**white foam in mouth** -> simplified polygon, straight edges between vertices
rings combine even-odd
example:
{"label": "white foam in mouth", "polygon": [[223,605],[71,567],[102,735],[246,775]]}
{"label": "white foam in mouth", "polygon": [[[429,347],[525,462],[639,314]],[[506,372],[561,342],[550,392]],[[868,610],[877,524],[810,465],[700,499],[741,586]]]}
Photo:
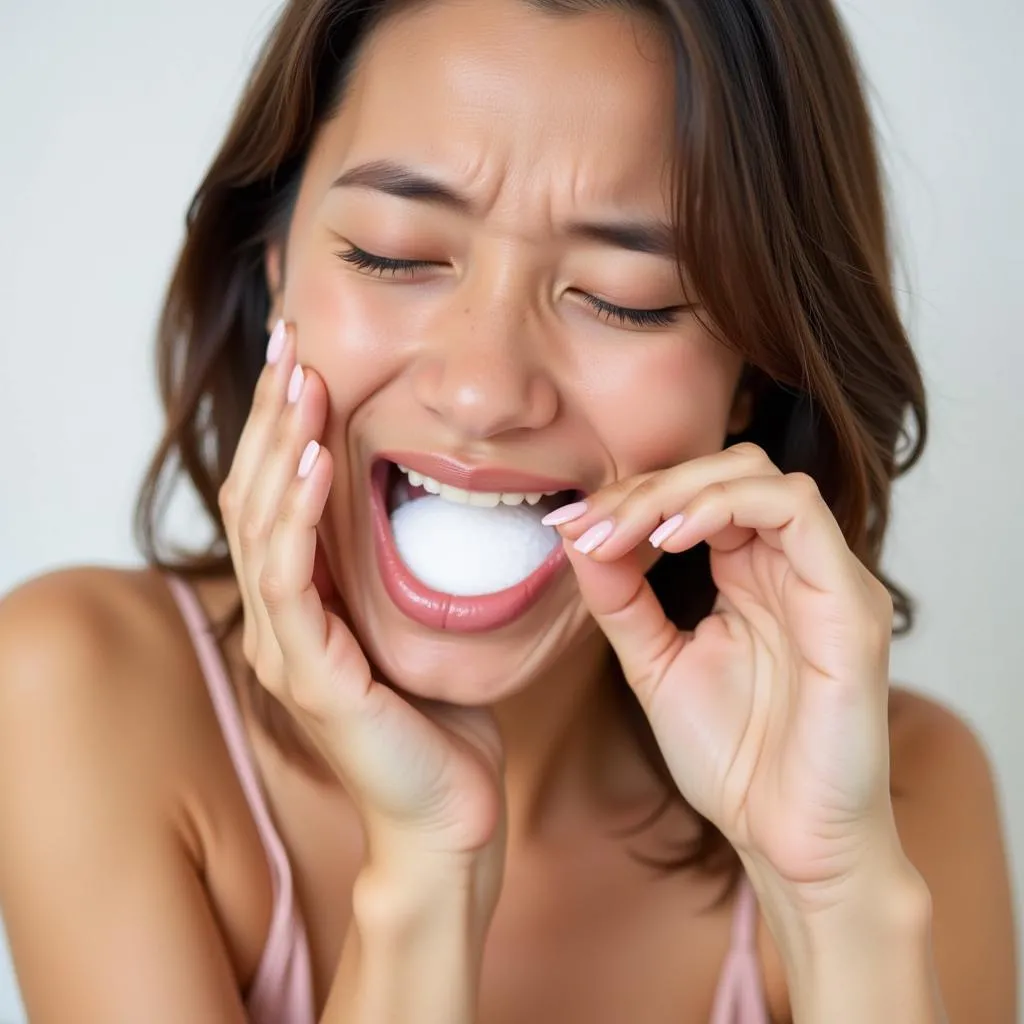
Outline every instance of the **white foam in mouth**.
{"label": "white foam in mouth", "polygon": [[429,495],[401,503],[390,515],[391,527],[399,555],[412,574],[429,587],[444,593],[460,596],[477,596],[498,592],[523,581],[544,562],[560,541],[556,529],[540,524],[546,509],[525,504],[482,507],[449,501],[439,496]]}

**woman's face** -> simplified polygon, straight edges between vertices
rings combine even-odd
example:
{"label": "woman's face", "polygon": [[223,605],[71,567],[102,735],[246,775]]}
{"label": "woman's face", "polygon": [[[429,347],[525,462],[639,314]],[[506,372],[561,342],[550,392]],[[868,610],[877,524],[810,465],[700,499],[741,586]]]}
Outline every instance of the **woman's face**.
{"label": "woman's face", "polygon": [[[286,275],[276,311],[297,324],[299,361],[324,377],[331,401],[325,443],[335,458],[335,479],[321,529],[321,544],[363,645],[387,676],[412,693],[464,703],[493,703],[544,674],[593,629],[568,569],[555,573],[528,607],[472,632],[440,628],[436,616],[411,614],[397,605],[374,540],[373,469],[384,453],[434,454],[492,474],[470,480],[470,488],[504,492],[528,489],[511,472],[538,474],[584,491],[717,450],[730,430],[741,363],[684,311],[623,320],[606,307],[662,311],[687,302],[671,252],[672,67],[667,46],[651,24],[614,11],[552,17],[516,0],[439,0],[387,21],[367,44],[339,115],[324,127],[309,157],[287,242]],[[389,259],[423,261],[429,266],[381,274],[351,261],[353,249]]]}

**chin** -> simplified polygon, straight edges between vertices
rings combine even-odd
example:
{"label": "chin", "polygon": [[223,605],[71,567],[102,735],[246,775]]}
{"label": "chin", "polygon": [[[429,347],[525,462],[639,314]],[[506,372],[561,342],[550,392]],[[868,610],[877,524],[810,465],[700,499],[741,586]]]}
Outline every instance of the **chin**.
{"label": "chin", "polygon": [[368,642],[367,647],[374,650],[376,663],[383,677],[400,690],[418,697],[473,708],[494,705],[524,690],[542,674],[547,666],[538,658],[524,657],[522,647],[502,648],[501,644],[487,643],[484,638],[442,636],[438,638],[392,637],[381,644]]}
{"label": "chin", "polygon": [[416,697],[469,707],[490,706],[501,702],[527,689],[557,663],[566,646],[549,636],[544,643],[535,638],[533,644],[500,639],[486,634],[445,634],[427,636],[411,631],[391,629],[378,636],[372,628],[362,640],[383,678],[400,690]]}

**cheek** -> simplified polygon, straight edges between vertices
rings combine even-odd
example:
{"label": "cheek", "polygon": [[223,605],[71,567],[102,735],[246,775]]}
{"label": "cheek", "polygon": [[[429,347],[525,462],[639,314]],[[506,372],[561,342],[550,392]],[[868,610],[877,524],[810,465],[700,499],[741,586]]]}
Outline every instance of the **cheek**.
{"label": "cheek", "polygon": [[400,316],[383,301],[384,288],[354,287],[346,279],[350,276],[331,253],[291,263],[284,296],[284,315],[296,324],[298,360],[323,376],[331,401],[332,416],[345,423],[364,400],[384,386],[396,373],[409,342],[408,325],[403,331]]}
{"label": "cheek", "polygon": [[740,360],[708,338],[695,339],[682,337],[651,344],[641,341],[631,352],[627,344],[592,361],[586,388],[589,422],[601,425],[602,440],[622,477],[661,468],[720,450],[727,432],[727,426],[741,367]]}

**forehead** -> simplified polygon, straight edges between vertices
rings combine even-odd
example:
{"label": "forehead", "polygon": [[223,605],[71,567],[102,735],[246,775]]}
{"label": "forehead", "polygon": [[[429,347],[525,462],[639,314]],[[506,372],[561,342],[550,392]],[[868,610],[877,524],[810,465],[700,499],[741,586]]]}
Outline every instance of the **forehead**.
{"label": "forehead", "polygon": [[484,201],[518,188],[562,193],[552,201],[663,205],[673,134],[673,71],[667,43],[651,20],[613,8],[568,15],[545,13],[519,0],[435,0],[389,18],[366,43],[342,108],[345,163],[387,158],[442,167]]}

